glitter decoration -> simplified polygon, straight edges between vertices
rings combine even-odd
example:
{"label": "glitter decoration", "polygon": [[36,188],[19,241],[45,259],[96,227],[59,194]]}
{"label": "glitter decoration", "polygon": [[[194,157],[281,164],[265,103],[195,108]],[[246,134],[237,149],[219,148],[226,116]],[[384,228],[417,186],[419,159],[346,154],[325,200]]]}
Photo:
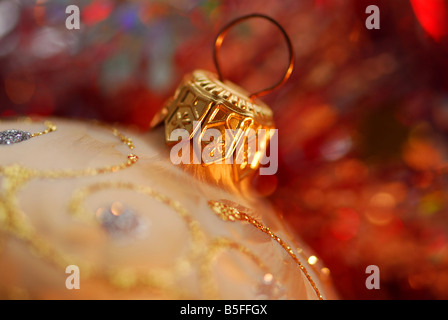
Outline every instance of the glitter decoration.
{"label": "glitter decoration", "polygon": [[294,251],[287,243],[271,231],[270,228],[266,226],[246,213],[241,211],[235,207],[228,205],[226,200],[222,201],[216,201],[212,200],[208,202],[209,206],[216,215],[225,221],[235,222],[236,221],[247,222],[255,227],[262,232],[269,236],[280,245],[293,260],[298,266],[305,276],[314,290],[318,299],[323,300],[323,297],[320,292],[319,289],[307,270],[303,265]]}
{"label": "glitter decoration", "polygon": [[142,223],[138,216],[129,208],[125,207],[121,202],[115,202],[109,206],[104,207],[100,208],[96,211],[96,216],[101,226],[112,236],[117,237],[130,236],[138,234],[142,227]]}
{"label": "glitter decoration", "polygon": [[12,130],[8,130],[0,132],[0,145],[9,145],[21,142],[30,139],[32,135],[31,133],[19,130],[11,129]]}

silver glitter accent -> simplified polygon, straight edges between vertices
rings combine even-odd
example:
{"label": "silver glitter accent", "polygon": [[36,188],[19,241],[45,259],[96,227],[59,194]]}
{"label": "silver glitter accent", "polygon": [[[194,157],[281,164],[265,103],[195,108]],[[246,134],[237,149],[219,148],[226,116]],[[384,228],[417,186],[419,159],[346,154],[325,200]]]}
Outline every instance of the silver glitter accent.
{"label": "silver glitter accent", "polygon": [[33,136],[32,135],[31,133],[19,130],[11,129],[12,130],[8,130],[0,132],[0,145],[9,145],[21,142],[29,139]]}
{"label": "silver glitter accent", "polygon": [[144,228],[143,228],[142,222],[136,214],[130,209],[124,206],[119,202],[113,202],[110,206],[99,208],[96,212],[96,214],[98,221],[103,228],[110,236],[121,238],[119,237],[134,235],[138,236]]}

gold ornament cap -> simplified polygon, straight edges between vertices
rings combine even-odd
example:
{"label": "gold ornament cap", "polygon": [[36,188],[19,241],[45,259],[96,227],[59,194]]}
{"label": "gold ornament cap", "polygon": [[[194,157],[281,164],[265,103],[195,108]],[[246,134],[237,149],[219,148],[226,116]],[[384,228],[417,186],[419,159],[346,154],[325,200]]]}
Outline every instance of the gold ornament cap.
{"label": "gold ornament cap", "polygon": [[[222,29],[215,41],[214,52],[214,60],[218,74],[203,70],[196,70],[190,74],[186,75],[176,90],[174,95],[167,103],[161,114],[164,120],[165,128],[165,139],[167,144],[172,146],[182,140],[188,140],[192,145],[193,152],[188,156],[182,155],[191,163],[206,166],[215,165],[232,166],[233,178],[238,181],[255,172],[260,167],[260,160],[265,154],[275,128],[272,110],[257,97],[267,94],[281,85],[291,76],[294,63],[292,47],[290,40],[283,28],[272,18],[259,14],[252,14],[236,19]],[[232,82],[223,79],[218,62],[218,54],[225,35],[231,27],[247,19],[256,17],[263,18],[273,23],[281,30],[287,42],[289,51],[289,65],[281,81],[270,87],[252,94]]]}

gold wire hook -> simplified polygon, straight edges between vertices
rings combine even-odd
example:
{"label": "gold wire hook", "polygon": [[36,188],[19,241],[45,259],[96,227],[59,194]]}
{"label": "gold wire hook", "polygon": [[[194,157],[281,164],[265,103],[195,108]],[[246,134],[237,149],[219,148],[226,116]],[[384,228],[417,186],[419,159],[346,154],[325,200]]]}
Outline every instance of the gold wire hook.
{"label": "gold wire hook", "polygon": [[280,24],[275,20],[268,16],[262,14],[254,13],[256,14],[251,14],[240,17],[232,21],[227,25],[222,28],[217,37],[215,41],[213,53],[213,58],[217,73],[220,81],[223,81],[223,77],[219,65],[218,61],[219,51],[222,45],[223,40],[230,28],[239,23],[245,20],[252,18],[262,18],[267,20],[271,22],[279,28],[283,35],[286,41],[288,47],[289,57],[289,62],[288,67],[285,72],[283,78],[272,86],[249,95],[251,96],[248,97],[252,100],[256,98],[269,93],[276,89],[285,83],[289,78],[293,70],[294,66],[294,54],[292,44],[290,39],[286,32]]}

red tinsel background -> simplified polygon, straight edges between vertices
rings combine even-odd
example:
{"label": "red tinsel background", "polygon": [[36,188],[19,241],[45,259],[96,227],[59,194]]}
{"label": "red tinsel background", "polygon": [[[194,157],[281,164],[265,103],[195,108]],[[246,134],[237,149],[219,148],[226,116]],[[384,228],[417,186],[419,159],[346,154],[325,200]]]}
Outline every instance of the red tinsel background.
{"label": "red tinsel background", "polygon": [[[25,115],[60,116],[74,118],[90,118],[136,126],[144,132],[154,115],[172,94],[184,74],[198,68],[215,71],[212,56],[213,41],[221,27],[237,17],[251,13],[263,13],[277,20],[289,34],[295,51],[296,66],[291,78],[285,85],[262,99],[274,110],[279,136],[279,170],[277,176],[257,177],[253,186],[271,201],[292,227],[315,251],[320,260],[330,269],[334,284],[342,299],[448,299],[448,143],[448,78],[446,72],[448,65],[448,0],[382,0],[326,0],[244,1],[228,0],[123,1],[93,0],[54,1],[50,0],[24,1],[5,0],[0,2],[0,116]],[[287,64],[287,51],[280,32],[267,22],[254,19],[234,28],[224,42],[220,61],[225,77],[252,91],[271,85],[279,79]],[[380,290],[368,290],[365,285],[367,265],[377,265],[382,273]],[[81,25],[79,30],[66,29],[66,7],[72,4],[80,8]],[[380,10],[380,29],[367,29],[365,25],[368,5],[377,5]]]}

